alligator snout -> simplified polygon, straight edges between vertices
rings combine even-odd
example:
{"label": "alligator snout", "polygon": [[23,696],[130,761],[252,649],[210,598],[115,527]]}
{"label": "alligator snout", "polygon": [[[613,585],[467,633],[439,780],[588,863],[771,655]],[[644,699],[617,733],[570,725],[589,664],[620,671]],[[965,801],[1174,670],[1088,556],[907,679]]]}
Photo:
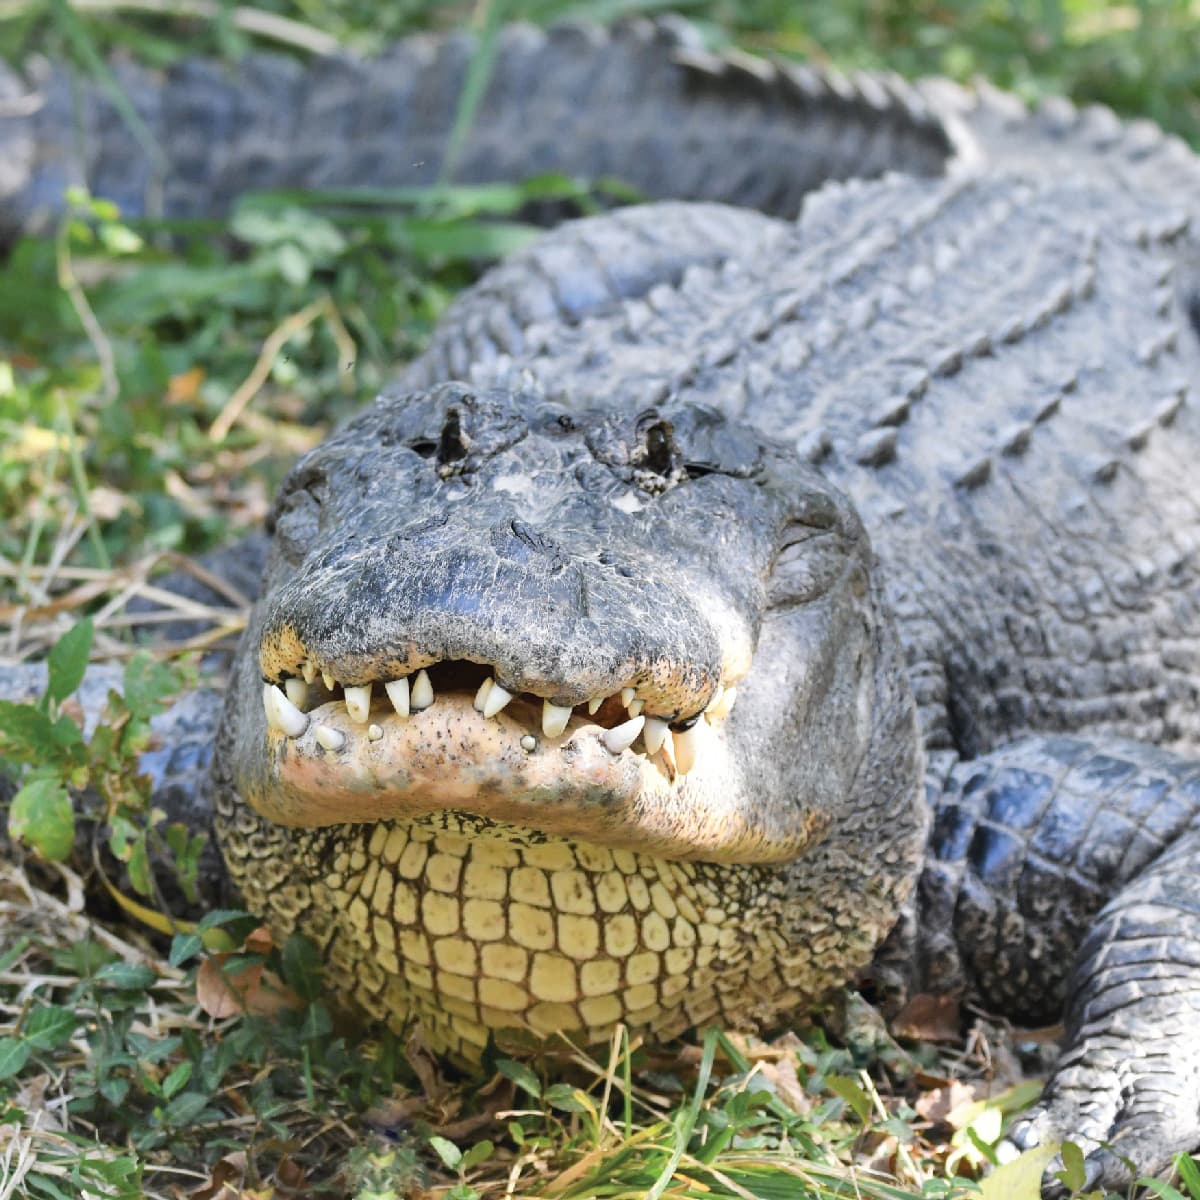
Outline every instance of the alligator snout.
{"label": "alligator snout", "polygon": [[435,664],[465,664],[448,685],[474,691],[486,677],[493,680],[498,697],[524,694],[546,703],[549,712],[587,705],[594,711],[606,698],[630,691],[640,713],[674,724],[694,720],[748,661],[753,632],[699,570],[677,560],[664,568],[630,514],[633,535],[618,551],[579,525],[538,526],[512,513],[484,521],[484,511],[504,504],[493,495],[462,502],[451,519],[416,530],[380,529],[340,546],[335,556],[313,551],[299,571],[272,596],[260,643],[260,668],[265,681],[282,686],[290,679],[325,678],[348,690],[410,681]]}

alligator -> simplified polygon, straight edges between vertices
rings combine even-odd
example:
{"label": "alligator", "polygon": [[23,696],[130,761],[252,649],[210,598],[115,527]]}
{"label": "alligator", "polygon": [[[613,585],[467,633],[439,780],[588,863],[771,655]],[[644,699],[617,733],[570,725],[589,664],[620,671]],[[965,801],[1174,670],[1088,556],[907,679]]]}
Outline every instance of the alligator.
{"label": "alligator", "polygon": [[[229,877],[279,937],[299,928],[321,948],[329,989],[345,1004],[460,1059],[478,1059],[495,1030],[600,1043],[621,1023],[663,1039],[709,1023],[765,1030],[864,975],[892,1009],[923,993],[967,995],[1023,1024],[1065,1020],[1064,1051],[1041,1099],[1009,1132],[1009,1151],[1069,1138],[1085,1147],[1087,1186],[1121,1187],[1200,1143],[1200,509],[1193,468],[1200,442],[1195,156],[1151,125],[1055,101],[1033,112],[1000,93],[709,54],[687,25],[669,20],[503,33],[472,133],[445,157],[472,42],[459,36],[407,40],[378,61],[183,63],[161,76],[124,64],[122,84],[163,153],[154,161],[102,93],[55,67],[4,78],[2,224],[11,232],[45,223],[74,179],[136,211],[218,212],[246,187],[317,186],[495,179],[550,169],[627,178],[648,202],[560,224],[484,276],[450,307],[427,348],[375,402],[298,462],[275,499],[259,591],[224,700],[189,707],[188,770],[212,738],[210,805]],[[66,136],[71,112],[85,114],[86,138]]]}

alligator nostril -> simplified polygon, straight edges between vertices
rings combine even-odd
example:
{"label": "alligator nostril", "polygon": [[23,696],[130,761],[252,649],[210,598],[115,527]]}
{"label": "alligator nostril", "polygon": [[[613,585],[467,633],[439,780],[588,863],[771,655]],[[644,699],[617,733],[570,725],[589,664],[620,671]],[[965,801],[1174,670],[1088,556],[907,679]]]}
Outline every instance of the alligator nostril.
{"label": "alligator nostril", "polygon": [[446,416],[437,450],[437,461],[441,467],[461,460],[467,456],[468,451],[467,440],[464,435],[458,410],[451,408]]}
{"label": "alligator nostril", "polygon": [[645,457],[642,463],[646,468],[663,477],[670,477],[675,466],[674,460],[675,454],[671,426],[665,422],[656,422],[645,431]]}

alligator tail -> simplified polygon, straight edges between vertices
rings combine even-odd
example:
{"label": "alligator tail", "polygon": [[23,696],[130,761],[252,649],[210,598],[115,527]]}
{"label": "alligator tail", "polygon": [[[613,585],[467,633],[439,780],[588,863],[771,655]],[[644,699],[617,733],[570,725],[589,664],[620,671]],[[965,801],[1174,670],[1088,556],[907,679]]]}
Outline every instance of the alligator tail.
{"label": "alligator tail", "polygon": [[261,53],[232,64],[188,59],[161,73],[123,62],[112,69],[144,128],[138,131],[99,84],[49,64],[32,65],[24,79],[0,66],[0,229],[11,233],[42,228],[61,208],[66,186],[83,183],[130,214],[218,215],[242,192],[265,189],[429,185],[445,177],[461,182],[517,180],[542,172],[623,180],[647,198],[715,200],[788,216],[798,213],[804,193],[827,180],[880,175],[891,170],[935,176],[966,149],[955,125],[897,76],[847,77],[740,55],[710,56],[692,26],[669,18],[625,21],[609,30],[571,25],[542,30],[524,24],[507,27],[498,34],[487,90],[451,167],[445,159],[465,81],[479,44],[467,34],[409,37],[372,61],[335,55],[304,62]]}
{"label": "alligator tail", "polygon": [[1184,144],[1147,121],[1122,122],[1108,109],[1052,99],[1031,112],[1019,100],[983,85],[971,90],[937,79],[910,84],[889,73],[840,73],[733,52],[708,54],[696,29],[679,18],[625,20],[609,30],[566,23],[546,30],[518,23],[498,32],[487,88],[451,164],[446,159],[464,86],[480,47],[472,34],[420,35],[401,41],[375,60],[330,55],[305,62],[268,54],[251,54],[236,64],[187,59],[163,73],[121,62],[113,70],[142,127],[128,120],[105,89],[60,67],[35,63],[23,78],[0,64],[0,239],[43,228],[61,211],[66,186],[83,183],[130,215],[218,216],[243,192],[277,188],[392,187],[517,180],[542,172],[622,180],[648,199],[715,200],[785,217],[797,214],[806,193],[829,181],[897,173],[931,176],[984,163],[1028,173],[1100,171],[1136,192],[1193,206],[1200,191],[1200,166]]}

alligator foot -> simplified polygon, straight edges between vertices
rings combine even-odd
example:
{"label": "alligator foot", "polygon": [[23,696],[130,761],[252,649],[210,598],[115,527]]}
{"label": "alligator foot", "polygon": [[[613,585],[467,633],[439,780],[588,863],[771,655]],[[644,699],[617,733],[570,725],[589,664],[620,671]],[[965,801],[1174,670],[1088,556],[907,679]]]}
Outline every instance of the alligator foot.
{"label": "alligator foot", "polygon": [[[1066,1049],[1040,1103],[1009,1132],[1009,1141],[1018,1151],[1053,1142],[1073,1141],[1085,1153],[1085,1190],[1100,1188],[1123,1191],[1137,1178],[1167,1169],[1174,1155],[1200,1148],[1200,881],[1194,871],[1200,849],[1200,830],[1180,839],[1144,876],[1127,886],[1102,912],[1082,948],[1068,1013]],[[1043,1177],[1042,1194],[1047,1200],[1068,1195],[1058,1176],[1062,1159],[1053,1161]]]}

